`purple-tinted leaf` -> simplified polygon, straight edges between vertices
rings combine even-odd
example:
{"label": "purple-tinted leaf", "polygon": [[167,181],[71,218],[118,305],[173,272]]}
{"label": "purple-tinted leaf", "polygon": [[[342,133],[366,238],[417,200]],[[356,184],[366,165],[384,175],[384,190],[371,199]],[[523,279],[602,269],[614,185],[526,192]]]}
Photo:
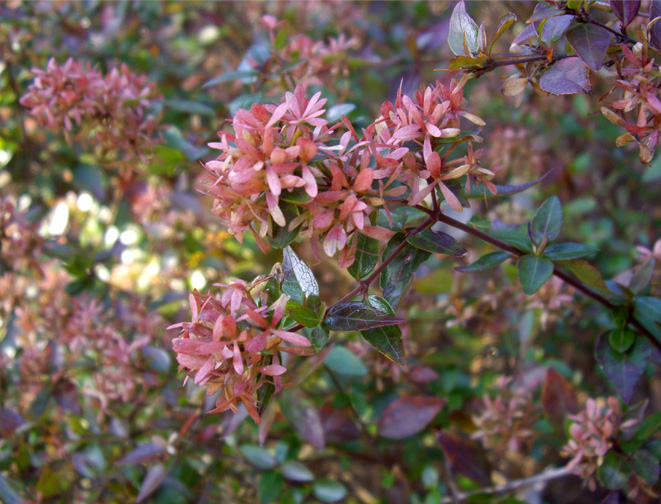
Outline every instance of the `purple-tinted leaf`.
{"label": "purple-tinted leaf", "polygon": [[69,380],[60,380],[56,385],[53,391],[53,394],[58,405],[63,409],[71,412],[75,414],[80,414],[81,410],[80,406],[77,386]]}
{"label": "purple-tinted leaf", "polygon": [[561,15],[563,16],[552,17],[546,20],[543,25],[542,30],[541,38],[544,43],[549,45],[554,43],[561,39],[562,37],[567,31],[574,19],[574,15]]}
{"label": "purple-tinted leaf", "polygon": [[443,407],[446,401],[442,398],[423,396],[412,396],[398,399],[391,403],[383,412],[378,424],[378,431],[380,436],[392,439],[403,439],[411,436],[425,429]]}
{"label": "purple-tinted leaf", "polygon": [[477,186],[472,184],[469,194],[466,196],[470,199],[484,199],[485,197],[488,199],[513,195],[521,192],[539,183],[552,172],[552,170],[532,181],[518,185],[496,185],[497,190],[497,194],[492,194],[487,186]]}
{"label": "purple-tinted leaf", "polygon": [[512,43],[518,45],[524,43],[532,45],[537,46],[539,42],[538,23],[534,23],[526,26],[514,39]]}
{"label": "purple-tinted leaf", "polygon": [[632,348],[625,353],[620,353],[613,349],[609,342],[608,333],[604,333],[599,336],[595,349],[596,357],[602,369],[611,382],[615,385],[623,399],[627,404],[631,401],[636,383],[645,370],[651,353],[651,348],[647,339],[642,336],[637,337]]}
{"label": "purple-tinted leaf", "polygon": [[357,248],[354,262],[352,264],[348,269],[348,271],[355,279],[360,280],[368,275],[374,268],[378,262],[379,254],[379,243],[377,240],[362,234],[358,234],[356,238],[357,240]]}
{"label": "purple-tinted leaf", "polygon": [[0,473],[0,501],[6,504],[21,504],[27,502],[22,499],[18,492],[17,485],[12,481],[8,479]]}
{"label": "purple-tinted leaf", "polygon": [[[407,363],[402,337],[401,329],[396,325],[393,325],[361,331],[363,338],[381,353],[396,363],[401,366],[406,367]],[[368,301],[370,305],[394,317],[395,313],[385,299],[378,296],[369,296]]]}
{"label": "purple-tinted leaf", "polygon": [[652,23],[654,19],[661,16],[661,0],[651,0],[650,5],[650,14],[649,18],[650,22],[648,25],[649,39],[649,44],[653,49],[661,50],[661,21]]}
{"label": "purple-tinted leaf", "polygon": [[569,43],[586,65],[595,71],[600,69],[606,56],[611,40],[611,34],[603,28],[583,22],[567,33],[567,39]]}
{"label": "purple-tinted leaf", "polygon": [[154,492],[155,492],[164,480],[167,474],[163,464],[158,464],[151,467],[142,483],[141,487],[135,502],[137,504],[142,502]]}
{"label": "purple-tinted leaf", "polygon": [[[220,439],[225,439],[233,434],[248,416],[248,412],[244,405],[240,404],[236,414],[230,411],[226,412],[222,420],[222,429]],[[264,403],[260,400],[260,406]],[[266,387],[262,386],[260,391]]]}
{"label": "purple-tinted leaf", "polygon": [[640,294],[648,286],[652,279],[656,263],[656,259],[652,258],[644,263],[639,267],[631,278],[628,287],[634,294]]}
{"label": "purple-tinted leaf", "polygon": [[563,15],[564,11],[560,9],[553,5],[547,5],[542,2],[538,2],[531,17],[527,21],[527,23],[531,23],[535,21],[539,21],[553,17]]}
{"label": "purple-tinted leaf", "polygon": [[508,12],[500,19],[499,24],[494,34],[490,45],[489,52],[490,54],[494,45],[497,41],[505,32],[508,29],[516,22],[517,18],[516,14],[512,12]]}
{"label": "purple-tinted leaf", "polygon": [[579,57],[572,57],[557,61],[543,74],[540,80],[540,86],[543,90],[556,95],[576,94],[589,92],[591,89],[591,83],[587,67]]}
{"label": "purple-tinted leaf", "polygon": [[360,302],[346,302],[334,305],[329,310],[322,324],[326,329],[338,331],[357,331],[379,327],[401,324],[404,320],[393,316],[378,309]]}
{"label": "purple-tinted leaf", "polygon": [[475,53],[478,49],[478,26],[471,16],[467,13],[464,0],[461,0],[455,7],[451,15],[448,39],[448,43],[452,52],[456,55],[471,56],[466,53],[466,47],[470,53]]}
{"label": "purple-tinted leaf", "polygon": [[490,477],[491,471],[489,463],[481,446],[474,441],[466,437],[453,434],[443,433],[439,436],[439,442],[446,458],[448,459],[454,471],[474,481],[482,486],[489,486],[491,481]]}
{"label": "purple-tinted leaf", "polygon": [[142,463],[152,459],[165,451],[165,445],[157,445],[153,443],[147,443],[140,446],[118,461],[118,464]]}
{"label": "purple-tinted leaf", "polygon": [[323,449],[325,446],[324,432],[319,414],[316,408],[310,399],[302,395],[300,389],[290,390],[280,395],[279,404],[282,412],[287,420],[298,433],[316,449]]}
{"label": "purple-tinted leaf", "polygon": [[545,381],[542,394],[542,405],[545,413],[553,425],[557,428],[562,428],[567,415],[577,413],[578,409],[578,403],[576,391],[568,381],[553,368],[549,368]]}
{"label": "purple-tinted leaf", "polygon": [[0,436],[4,438],[10,437],[19,427],[25,423],[25,421],[21,415],[11,409],[5,407],[0,409]]}
{"label": "purple-tinted leaf", "polygon": [[411,368],[411,369],[408,375],[409,380],[415,383],[421,384],[425,384],[430,382],[439,380],[440,376],[436,371],[429,367],[425,366],[418,366]]}
{"label": "purple-tinted leaf", "polygon": [[638,13],[641,4],[641,0],[610,0],[610,4],[613,11],[620,20],[625,28],[633,21]]}
{"label": "purple-tinted leaf", "polygon": [[457,257],[461,257],[467,254],[467,250],[460,245],[453,237],[445,233],[439,231],[435,231],[427,229],[414,235],[407,236],[408,243],[422,250]]}
{"label": "purple-tinted leaf", "polygon": [[632,468],[635,474],[649,485],[654,486],[658,480],[660,475],[660,470],[659,461],[655,455],[646,450],[642,449],[635,453],[632,460]]}
{"label": "purple-tinted leaf", "polygon": [[349,410],[345,409],[334,408],[327,404],[320,409],[320,415],[322,419],[322,423],[325,439],[329,442],[342,443],[358,439],[361,435],[360,430],[354,421]]}

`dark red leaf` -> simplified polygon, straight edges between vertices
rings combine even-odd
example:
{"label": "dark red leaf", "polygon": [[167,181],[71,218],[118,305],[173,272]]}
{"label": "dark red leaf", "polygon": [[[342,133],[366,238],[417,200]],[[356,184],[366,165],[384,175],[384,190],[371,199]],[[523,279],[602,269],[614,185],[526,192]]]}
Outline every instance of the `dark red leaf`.
{"label": "dark red leaf", "polygon": [[378,426],[379,435],[392,439],[402,439],[413,435],[423,430],[434,418],[444,405],[446,401],[442,398],[422,396],[400,398],[394,401],[385,409],[379,421]]}
{"label": "dark red leaf", "polygon": [[542,394],[542,405],[544,411],[553,425],[561,429],[567,415],[577,413],[578,407],[577,393],[569,382],[553,368],[549,368],[546,377]]}
{"label": "dark red leaf", "polygon": [[578,26],[567,33],[567,39],[572,48],[576,51],[577,55],[585,62],[585,64],[595,71],[600,69],[606,56],[610,44],[611,34],[603,28],[588,23],[578,24]]}
{"label": "dark red leaf", "polygon": [[587,68],[581,59],[577,57],[572,57],[566,59],[560,60],[553,64],[542,76],[540,80],[540,87],[544,90],[552,94],[559,95],[584,93],[591,91],[591,84]]}
{"label": "dark red leaf", "polygon": [[[661,50],[661,19],[659,22],[655,22],[650,28],[648,25],[649,35],[649,45],[655,49]],[[661,0],[652,0],[650,3],[650,17],[649,15],[650,25],[653,20],[661,15]]]}
{"label": "dark red leaf", "polygon": [[330,442],[341,443],[352,441],[360,438],[360,431],[348,409],[344,409],[334,408],[326,403],[320,410],[320,415],[322,419],[322,423],[325,439]]}
{"label": "dark red leaf", "polygon": [[429,382],[436,381],[440,378],[437,372],[432,369],[432,368],[424,366],[416,366],[411,369],[408,375],[409,380],[415,383],[425,384]]}
{"label": "dark red leaf", "polygon": [[641,4],[641,0],[610,0],[610,4],[613,11],[621,21],[624,27],[628,26],[636,16],[639,10]]}
{"label": "dark red leaf", "polygon": [[57,403],[62,409],[67,410],[75,414],[80,414],[81,410],[79,400],[78,389],[75,384],[68,380],[62,380],[57,383],[53,391],[53,394]]}
{"label": "dark red leaf", "polygon": [[446,458],[448,459],[454,471],[472,480],[482,486],[489,486],[491,482],[490,476],[491,470],[489,463],[482,447],[474,441],[466,437],[454,434],[442,433],[439,437],[439,442]]}
{"label": "dark red leaf", "polygon": [[325,446],[325,438],[320,416],[316,408],[310,399],[302,395],[300,389],[291,389],[280,395],[279,403],[281,410],[285,417],[294,429],[307,441],[317,449],[323,449]]}

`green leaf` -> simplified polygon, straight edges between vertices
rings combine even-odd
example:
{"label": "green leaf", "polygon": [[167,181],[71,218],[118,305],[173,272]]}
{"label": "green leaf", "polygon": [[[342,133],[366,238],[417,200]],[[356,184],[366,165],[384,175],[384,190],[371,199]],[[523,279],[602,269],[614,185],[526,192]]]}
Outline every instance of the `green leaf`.
{"label": "green leaf", "polygon": [[626,465],[626,461],[622,455],[610,450],[605,456],[602,465],[599,466],[597,474],[598,474],[600,480],[605,487],[611,490],[617,490],[622,488],[626,485],[628,478]]}
{"label": "green leaf", "polygon": [[[450,19],[450,24],[448,38],[448,43],[453,53],[458,56],[469,56],[478,51],[478,27],[476,23],[466,10],[464,0],[462,0],[455,6]],[[468,54],[465,50],[468,49]]]}
{"label": "green leaf", "polygon": [[467,250],[460,245],[453,237],[443,232],[427,229],[413,235],[410,235],[406,238],[408,243],[418,248],[429,252],[442,254],[457,257],[461,257],[467,254]]}
{"label": "green leaf", "polygon": [[311,339],[311,343],[315,350],[320,351],[324,347],[327,342],[329,338],[329,331],[320,326],[318,326],[313,329]]}
{"label": "green leaf", "polygon": [[626,328],[618,328],[610,331],[609,336],[609,340],[611,347],[620,353],[623,353],[630,349],[633,344],[635,340],[635,333],[632,329]]}
{"label": "green leaf", "polygon": [[[401,298],[408,289],[413,279],[413,275],[420,265],[431,256],[430,252],[424,251],[407,244],[386,267],[381,274],[380,279],[380,284],[383,294],[383,296],[395,310]],[[405,239],[404,234],[398,233],[390,240],[382,253],[382,261],[390,255]]]}
{"label": "green leaf", "polygon": [[512,256],[508,252],[502,251],[490,253],[483,256],[468,266],[454,268],[456,271],[463,272],[472,272],[483,271],[494,267],[500,264]]}
{"label": "green leaf", "polygon": [[396,325],[404,322],[404,320],[390,315],[390,314],[372,306],[356,301],[350,301],[333,305],[328,311],[323,322],[323,327],[330,330],[341,331],[358,331],[380,327]]}
{"label": "green leaf", "polygon": [[196,161],[201,159],[208,154],[209,150],[206,146],[196,146],[183,137],[179,129],[174,126],[169,126],[167,129],[163,130],[162,134],[168,146],[182,152],[188,161]]}
{"label": "green leaf", "polygon": [[634,436],[629,440],[623,443],[622,444],[622,449],[627,453],[632,453],[641,448],[657,431],[661,429],[661,412],[656,412],[656,413],[644,419],[640,424]]}
{"label": "green leaf", "polygon": [[635,294],[640,294],[648,286],[651,281],[655,266],[656,260],[653,258],[648,260],[639,267],[631,278],[628,288]]}
{"label": "green leaf", "polygon": [[255,93],[249,93],[243,94],[234,99],[230,104],[229,107],[230,114],[235,114],[237,110],[242,109],[250,109],[253,104],[264,103],[264,95],[260,92]]}
{"label": "green leaf", "polygon": [[352,352],[343,346],[335,346],[325,358],[324,363],[330,370],[341,374],[355,376],[364,376],[368,373],[367,369],[360,359]]}
{"label": "green leaf", "polygon": [[256,78],[259,76],[259,72],[255,70],[238,70],[224,73],[208,81],[202,85],[203,88],[212,86],[218,84],[235,80],[240,79]]}
{"label": "green leaf", "polygon": [[207,115],[213,117],[216,115],[215,111],[209,106],[205,104],[193,101],[179,100],[165,100],[164,103],[166,107],[181,112],[192,114]]}
{"label": "green leaf", "polygon": [[355,259],[353,264],[347,269],[354,279],[360,280],[369,275],[376,265],[378,261],[379,245],[379,241],[362,234],[357,234],[357,246]]}
{"label": "green leaf", "polygon": [[273,222],[273,237],[269,239],[270,244],[277,249],[283,249],[291,243],[299,235],[299,229],[297,228],[290,231],[288,228],[289,223],[299,215],[299,207],[291,202],[281,201],[279,205],[285,218],[287,225],[282,227]]}
{"label": "green leaf", "polygon": [[632,462],[632,468],[634,473],[646,482],[649,486],[654,486],[658,480],[660,475],[660,471],[659,460],[653,454],[646,450],[643,449],[638,451],[633,455]]}
{"label": "green leaf", "polygon": [[306,327],[311,328],[318,326],[321,321],[322,316],[316,313],[308,307],[302,305],[298,305],[290,310],[288,313],[288,316],[300,324]]}
{"label": "green leaf", "polygon": [[8,504],[20,504],[24,501],[18,493],[15,483],[8,479],[4,476],[0,474],[0,499],[3,503]]}
{"label": "green leaf", "polygon": [[533,294],[546,282],[553,272],[553,264],[548,258],[531,255],[526,255],[519,258],[517,265],[519,279],[525,293],[529,295]]}
{"label": "green leaf", "polygon": [[531,227],[532,239],[536,244],[540,244],[544,240],[553,241],[560,233],[562,226],[562,210],[559,198],[557,196],[553,196],[544,201],[537,211],[532,221]]}
{"label": "green leaf", "polygon": [[532,251],[532,246],[525,225],[514,228],[504,227],[491,230],[490,235],[506,243],[515,247],[520,250],[531,253]]}
{"label": "green leaf", "polygon": [[283,478],[279,473],[272,471],[260,475],[258,487],[259,500],[260,504],[270,504],[279,500],[279,496],[283,489]]}
{"label": "green leaf", "polygon": [[313,491],[316,498],[323,502],[330,503],[337,502],[345,498],[347,494],[346,488],[340,483],[336,481],[325,478],[315,482],[313,486]]}
{"label": "green leaf", "polygon": [[489,50],[490,55],[494,45],[499,38],[516,22],[517,18],[516,14],[512,12],[509,12],[500,19],[499,24],[495,32],[490,45]]}
{"label": "green leaf", "polygon": [[[381,353],[396,363],[401,366],[406,367],[407,363],[405,352],[402,340],[402,334],[399,326],[393,325],[360,331],[363,338]],[[372,306],[395,317],[395,313],[386,300],[378,296],[371,295],[368,299],[368,303]]]}
{"label": "green leaf", "polygon": [[612,292],[608,288],[601,274],[598,269],[582,259],[574,259],[568,260],[557,261],[557,263],[571,271],[574,275],[578,279],[592,289],[604,292]]}
{"label": "green leaf", "polygon": [[568,242],[566,243],[562,243],[552,244],[545,248],[544,253],[545,256],[552,260],[567,260],[581,258],[595,253],[599,251],[598,247],[577,243]]}
{"label": "green leaf", "polygon": [[634,299],[634,303],[636,310],[640,312],[644,316],[652,320],[657,322],[661,322],[661,299],[655,297],[649,296],[644,296],[642,297],[637,297]]}
{"label": "green leaf", "polygon": [[263,470],[268,470],[274,468],[277,463],[273,455],[264,448],[253,445],[240,445],[240,451],[248,461],[251,464],[257,468]]}
{"label": "green leaf", "polygon": [[651,355],[651,346],[645,337],[641,336],[636,337],[633,345],[627,352],[623,353],[617,352],[610,344],[607,337],[607,332],[599,336],[595,349],[596,358],[605,374],[618,390],[624,402],[628,404],[631,400],[636,384],[646,368],[649,359]]}
{"label": "green leaf", "polygon": [[282,264],[284,279],[282,283],[282,291],[289,296],[295,302],[302,305],[307,297],[314,295],[319,295],[319,288],[313,273],[311,269],[301,260],[288,245],[283,251],[283,259]]}
{"label": "green leaf", "polygon": [[298,482],[309,482],[314,480],[314,475],[306,466],[299,462],[293,460],[289,460],[284,463],[281,467],[282,474],[285,478],[291,481]]}

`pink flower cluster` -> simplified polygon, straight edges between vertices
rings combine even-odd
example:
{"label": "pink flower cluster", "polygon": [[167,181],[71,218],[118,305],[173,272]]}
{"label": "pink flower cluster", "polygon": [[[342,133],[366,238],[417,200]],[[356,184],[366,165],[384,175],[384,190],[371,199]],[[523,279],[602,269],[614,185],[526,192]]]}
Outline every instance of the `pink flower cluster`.
{"label": "pink flower cluster", "polygon": [[608,408],[600,408],[592,397],[587,399],[584,410],[575,415],[567,417],[575,422],[570,426],[570,434],[571,438],[561,450],[561,454],[572,458],[567,467],[569,471],[583,478],[585,484],[592,490],[596,490],[596,473],[603,460],[604,455],[609,451],[620,429],[625,429],[635,424],[637,420],[630,420],[623,423],[619,404],[616,398],[610,396],[607,401]]}
{"label": "pink flower cluster", "polygon": [[121,150],[125,162],[137,156],[142,162],[151,143],[151,138],[158,126],[159,118],[149,112],[157,96],[154,83],[149,83],[146,76],[131,73],[126,65],[122,64],[119,70],[115,68],[105,76],[98,70],[70,58],[64,65],[59,65],[53,58],[49,61],[46,70],[32,69],[35,76],[34,82],[20,101],[38,121],[40,125],[52,131],[64,131],[68,141],[81,141],[101,148],[103,153],[116,150]]}
{"label": "pink flower cluster", "polygon": [[[283,389],[282,375],[288,370],[281,365],[278,352],[306,355],[311,354],[310,342],[302,335],[277,328],[283,317],[288,296],[284,295],[270,305],[265,302],[267,294],[264,290],[256,302],[250,291],[270,277],[262,277],[249,284],[237,279],[229,285],[215,284],[225,288],[219,298],[194,292],[189,295],[193,321],[171,325],[168,329],[181,328],[181,335],[172,341],[179,365],[195,383],[207,387],[207,396],[221,392],[211,413],[219,412],[230,409],[236,413],[239,404],[243,404],[250,415],[257,423],[261,422],[257,391],[267,383],[272,383],[276,393]],[[285,342],[297,346],[284,346]]]}
{"label": "pink flower cluster", "polygon": [[[358,233],[383,241],[393,235],[391,230],[373,224],[374,210],[383,209],[390,220],[390,208],[402,204],[419,205],[438,187],[443,198],[457,211],[463,210],[460,201],[443,182],[466,175],[479,183],[487,181],[495,173],[480,167],[479,154],[469,147],[467,155],[451,161],[446,160],[459,142],[482,140],[475,135],[460,136],[459,122],[462,116],[479,125],[485,124],[481,119],[464,110],[462,86],[452,83],[449,87],[438,84],[417,91],[414,98],[398,93],[395,103],[385,102],[381,108],[381,117],[362,131],[360,138],[347,118],[332,126],[323,118],[325,101],[319,92],[307,99],[303,85],[298,85],[293,93],[287,93],[282,103],[269,105],[253,105],[250,110],[238,110],[232,121],[234,133],[219,131],[220,142],[209,143],[211,148],[222,150],[217,158],[204,164],[210,175],[204,182],[204,191],[216,199],[213,210],[241,242],[245,231],[252,231],[263,249],[267,248],[264,237],[272,238],[278,227],[297,233],[311,241],[318,257],[321,248],[329,257],[340,251],[339,263],[344,268],[354,262]],[[337,141],[331,138],[340,127],[347,129]],[[442,157],[442,144],[449,144]]]}

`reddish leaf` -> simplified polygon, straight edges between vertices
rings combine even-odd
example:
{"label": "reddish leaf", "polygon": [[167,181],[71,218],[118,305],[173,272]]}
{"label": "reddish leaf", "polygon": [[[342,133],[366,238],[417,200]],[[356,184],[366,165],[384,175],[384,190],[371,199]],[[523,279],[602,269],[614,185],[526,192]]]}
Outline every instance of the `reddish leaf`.
{"label": "reddish leaf", "polygon": [[150,468],[142,483],[139,493],[135,501],[136,504],[142,502],[155,491],[156,491],[163,481],[167,473],[163,465],[162,464],[158,464]]}
{"label": "reddish leaf", "polygon": [[157,445],[153,443],[147,443],[140,446],[118,461],[118,464],[127,464],[141,462],[145,462],[157,456],[165,451],[165,446]]}
{"label": "reddish leaf", "polygon": [[491,471],[489,463],[481,446],[474,441],[466,437],[453,434],[443,433],[439,436],[439,442],[446,458],[448,459],[454,471],[474,481],[482,486],[489,486],[491,482],[490,475]]}
{"label": "reddish leaf", "polygon": [[635,18],[638,13],[641,4],[641,0],[610,0],[610,4],[613,11],[621,21],[624,27],[628,26]]}
{"label": "reddish leaf", "polygon": [[578,25],[576,28],[567,33],[567,39],[572,48],[576,51],[577,55],[585,62],[585,64],[595,71],[600,69],[605,58],[610,44],[611,34],[602,28],[591,24],[584,23]]}
{"label": "reddish leaf", "polygon": [[587,68],[580,58],[576,57],[572,57],[555,62],[543,75],[540,80],[540,86],[543,90],[556,95],[575,94],[588,92],[592,89]]}
{"label": "reddish leaf", "polygon": [[75,384],[68,380],[60,380],[56,385],[53,391],[53,394],[57,403],[62,409],[67,410],[75,414],[80,414],[81,410],[79,402],[78,388]]}
{"label": "reddish leaf", "polygon": [[341,443],[352,441],[360,438],[360,431],[352,417],[348,409],[344,409],[334,408],[327,404],[321,408],[320,413],[325,439],[330,442]]}
{"label": "reddish leaf", "polygon": [[408,375],[409,380],[415,383],[425,384],[426,383],[438,380],[440,378],[437,372],[432,369],[432,368],[424,366],[416,366],[411,369]]}
{"label": "reddish leaf", "polygon": [[[661,50],[661,20],[658,22],[656,22],[651,26],[648,25],[649,35],[649,45],[655,49]],[[650,22],[661,15],[661,0],[652,0],[650,3],[650,14],[649,18]]]}
{"label": "reddish leaf", "polygon": [[569,382],[553,368],[549,368],[546,377],[542,394],[542,403],[544,411],[553,425],[561,429],[565,419],[568,414],[575,414],[578,410],[578,405],[577,394],[575,390]]}
{"label": "reddish leaf", "polygon": [[397,399],[388,406],[383,413],[379,421],[378,426],[379,435],[392,439],[402,439],[413,435],[423,430],[434,418],[444,405],[446,401],[442,398],[422,396],[415,396]]}
{"label": "reddish leaf", "polygon": [[280,399],[279,403],[281,410],[285,417],[295,430],[307,441],[317,449],[323,449],[325,446],[325,439],[321,421],[318,411],[310,400],[301,394],[300,388],[295,390],[290,390],[280,395]]}

